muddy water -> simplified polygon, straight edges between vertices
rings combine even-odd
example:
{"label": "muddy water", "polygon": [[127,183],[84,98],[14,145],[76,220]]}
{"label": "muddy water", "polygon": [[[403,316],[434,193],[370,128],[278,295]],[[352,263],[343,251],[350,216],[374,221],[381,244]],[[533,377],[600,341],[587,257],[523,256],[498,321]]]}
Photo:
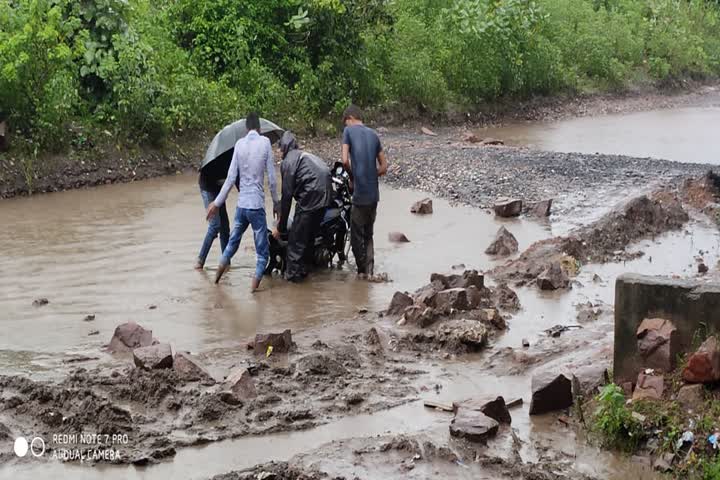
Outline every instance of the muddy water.
{"label": "muddy water", "polygon": [[[251,234],[244,238],[230,273],[219,288],[212,283],[219,251],[218,241],[211,253],[206,271],[196,272],[192,267],[204,233],[203,209],[193,175],[168,178],[11,200],[0,203],[1,224],[12,227],[1,230],[0,296],[0,369],[5,372],[29,372],[52,375],[70,353],[108,360],[100,351],[118,324],[132,319],[153,330],[156,336],[180,349],[206,353],[239,347],[257,331],[287,327],[295,330],[316,327],[327,319],[350,317],[361,307],[381,311],[395,290],[412,290],[425,283],[433,271],[449,271],[451,266],[462,262],[484,270],[492,263],[482,252],[500,225],[489,214],[469,208],[451,208],[446,202],[435,199],[435,215],[422,217],[409,214],[409,206],[423,194],[384,188],[376,228],[376,269],[387,273],[394,282],[387,284],[372,284],[356,281],[349,269],[318,274],[306,284],[292,285],[276,278],[265,282],[262,292],[250,296],[248,289],[255,262]],[[549,226],[517,220],[510,224],[523,249],[536,240],[551,235]],[[387,241],[388,231],[403,231],[412,241],[398,246]],[[51,302],[44,307],[33,307],[33,300],[44,296]],[[85,315],[95,315],[95,321],[84,322]],[[94,329],[100,334],[87,336]]]}
{"label": "muddy water", "polygon": [[720,139],[717,135],[717,126],[720,121],[720,106],[708,107],[693,107],[624,114],[576,118],[555,122],[522,123],[482,130],[480,135],[498,138],[510,145],[530,147],[550,151],[611,154],[668,159],[683,162],[720,164]]}

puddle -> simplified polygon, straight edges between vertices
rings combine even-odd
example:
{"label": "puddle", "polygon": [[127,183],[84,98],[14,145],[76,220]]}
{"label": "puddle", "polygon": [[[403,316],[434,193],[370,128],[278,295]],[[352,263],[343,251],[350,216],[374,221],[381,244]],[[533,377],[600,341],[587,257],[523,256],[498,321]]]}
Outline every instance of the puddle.
{"label": "puddle", "polygon": [[512,124],[504,127],[482,130],[480,135],[503,139],[507,145],[522,146],[551,151],[626,155],[636,157],[651,157],[690,163],[720,164],[720,142],[716,133],[716,126],[720,120],[720,107],[690,107],[636,113],[574,118],[555,122]]}

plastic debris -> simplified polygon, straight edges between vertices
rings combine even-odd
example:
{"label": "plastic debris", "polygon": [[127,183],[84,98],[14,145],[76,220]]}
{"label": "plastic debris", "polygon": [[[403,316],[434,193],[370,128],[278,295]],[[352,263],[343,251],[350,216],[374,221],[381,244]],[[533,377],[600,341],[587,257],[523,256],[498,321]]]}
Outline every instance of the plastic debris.
{"label": "plastic debris", "polygon": [[720,432],[717,431],[708,437],[708,441],[712,446],[714,450],[716,450],[720,449]]}
{"label": "plastic debris", "polygon": [[694,433],[690,431],[685,431],[677,442],[676,444],[676,448],[679,449],[683,448],[685,445],[692,444],[694,441]]}
{"label": "plastic debris", "polygon": [[266,358],[267,358],[271,355],[273,351],[273,347],[272,345],[268,345],[266,352]]}

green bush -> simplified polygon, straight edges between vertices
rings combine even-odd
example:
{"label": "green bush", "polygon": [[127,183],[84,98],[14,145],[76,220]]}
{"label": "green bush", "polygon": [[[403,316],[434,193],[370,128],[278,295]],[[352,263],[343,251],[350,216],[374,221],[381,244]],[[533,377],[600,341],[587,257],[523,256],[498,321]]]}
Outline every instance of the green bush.
{"label": "green bush", "polygon": [[627,451],[633,451],[639,442],[640,429],[638,424],[633,418],[630,411],[626,406],[625,399],[622,389],[614,384],[607,384],[602,390],[597,399],[599,406],[594,418],[594,428],[601,436],[607,446]]}

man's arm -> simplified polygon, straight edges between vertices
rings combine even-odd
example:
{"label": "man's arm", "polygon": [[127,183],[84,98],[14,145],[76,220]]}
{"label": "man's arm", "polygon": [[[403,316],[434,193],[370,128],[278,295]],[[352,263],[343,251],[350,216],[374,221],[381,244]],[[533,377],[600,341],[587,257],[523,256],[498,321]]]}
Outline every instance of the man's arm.
{"label": "man's arm", "polygon": [[382,176],[386,174],[388,169],[388,164],[384,150],[380,150],[380,151],[377,156],[378,164],[378,176]]}
{"label": "man's arm", "polygon": [[344,167],[348,172],[351,171],[350,149],[350,146],[347,144],[343,144],[342,147],[342,162]]}
{"label": "man's arm", "polygon": [[239,165],[238,156],[238,147],[236,143],[232,159],[228,172],[227,177],[224,182],[220,192],[214,201],[210,205],[208,209],[207,216],[208,220],[216,214],[218,209],[225,203],[230,190],[235,183],[238,176],[238,163]]}
{"label": "man's arm", "polygon": [[293,195],[295,187],[295,175],[297,168],[297,162],[290,162],[288,157],[281,163],[282,183],[282,194],[278,227],[278,229],[281,233],[285,233],[287,230],[287,224],[291,208]]}
{"label": "man's arm", "polygon": [[279,203],[275,170],[274,159],[269,139],[266,143],[265,155],[267,175],[273,203],[273,213],[276,218],[279,214]]}

